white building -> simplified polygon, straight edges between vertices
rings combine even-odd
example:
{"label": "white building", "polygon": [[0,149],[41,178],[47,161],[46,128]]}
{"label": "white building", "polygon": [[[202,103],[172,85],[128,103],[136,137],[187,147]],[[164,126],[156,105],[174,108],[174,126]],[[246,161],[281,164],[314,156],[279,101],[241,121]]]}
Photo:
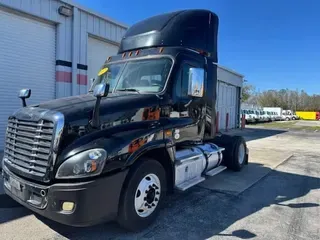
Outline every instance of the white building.
{"label": "white building", "polygon": [[[32,88],[32,97],[26,101],[29,105],[52,99],[61,97],[86,93],[89,87],[88,79],[95,77],[99,69],[108,56],[116,54],[120,41],[128,26],[112,20],[105,16],[87,9],[70,0],[0,0],[0,70],[1,74],[0,103],[0,152],[4,145],[4,136],[8,117],[13,111],[21,106],[21,102],[17,97],[18,91],[22,88]],[[230,113],[229,127],[233,128],[239,125],[240,94],[243,76],[221,67],[218,70],[219,85],[218,108],[220,115],[220,126],[224,129],[225,114]]]}
{"label": "white building", "polygon": [[222,66],[218,66],[217,75],[218,80],[217,91],[217,97],[216,108],[218,119],[218,129],[221,130],[238,128],[241,126],[240,121],[241,94],[244,78],[244,76],[234,71]]}
{"label": "white building", "polygon": [[36,103],[55,98],[86,93],[88,89],[88,79],[94,77],[101,66],[108,56],[116,54],[119,43],[128,26],[122,24],[80,6],[68,0],[0,0],[0,66],[1,78],[0,99],[0,150],[3,149],[5,129],[8,115],[15,109],[22,107],[17,95],[20,88],[32,88],[32,96],[27,103]]}

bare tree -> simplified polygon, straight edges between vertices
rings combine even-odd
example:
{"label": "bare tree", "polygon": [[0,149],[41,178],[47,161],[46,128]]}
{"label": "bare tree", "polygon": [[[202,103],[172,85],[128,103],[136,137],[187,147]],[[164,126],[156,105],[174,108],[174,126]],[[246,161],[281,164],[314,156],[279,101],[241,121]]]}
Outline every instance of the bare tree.
{"label": "bare tree", "polygon": [[253,92],[255,91],[250,92],[249,89],[256,89],[250,85],[250,88],[246,89],[251,94],[246,95],[246,99],[243,99],[245,103],[254,104],[259,105],[265,107],[280,107],[284,109],[289,109],[297,111],[320,111],[320,95],[318,94],[308,95],[305,91],[291,90],[287,89],[275,90],[269,90],[261,92]]}
{"label": "bare tree", "polygon": [[242,99],[241,97],[242,102],[247,102],[251,96],[253,96],[255,91],[255,87],[253,85],[247,84],[245,83],[242,88]]}

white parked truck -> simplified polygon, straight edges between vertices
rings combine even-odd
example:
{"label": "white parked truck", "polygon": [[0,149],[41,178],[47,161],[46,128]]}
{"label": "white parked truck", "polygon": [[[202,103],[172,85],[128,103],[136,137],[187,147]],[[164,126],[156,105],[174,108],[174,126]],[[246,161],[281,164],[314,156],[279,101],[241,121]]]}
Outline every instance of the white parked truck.
{"label": "white parked truck", "polygon": [[296,115],[295,111],[291,110],[283,110],[283,114],[287,115],[289,119],[290,118],[291,120],[295,120],[299,119],[299,116]]}
{"label": "white parked truck", "polygon": [[245,119],[246,123],[254,123],[256,122],[257,114],[256,116],[255,111],[251,110],[243,109],[240,111],[242,112],[240,113],[245,115]]}
{"label": "white parked truck", "polygon": [[263,110],[266,111],[273,112],[276,114],[273,114],[275,120],[283,120],[282,117],[282,113],[283,109],[280,107],[264,107]]}

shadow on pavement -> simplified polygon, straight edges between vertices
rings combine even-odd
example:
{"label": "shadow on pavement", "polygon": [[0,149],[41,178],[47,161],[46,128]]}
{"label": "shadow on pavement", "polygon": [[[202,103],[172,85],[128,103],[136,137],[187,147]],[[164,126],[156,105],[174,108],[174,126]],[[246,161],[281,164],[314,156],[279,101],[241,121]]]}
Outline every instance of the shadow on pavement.
{"label": "shadow on pavement", "polygon": [[281,134],[288,132],[289,131],[283,130],[270,129],[258,128],[246,128],[242,130],[237,129],[236,131],[223,132],[223,134],[234,135],[239,135],[244,137],[246,141],[250,141],[260,139],[269,137]]}
{"label": "shadow on pavement", "polygon": [[[105,224],[84,228],[77,228],[65,226],[46,219],[39,218],[51,228],[59,234],[70,239],[171,239],[207,239],[214,235],[227,236],[235,236],[241,239],[248,239],[253,238],[258,234],[245,229],[240,229],[228,234],[221,233],[226,229],[238,221],[247,217],[263,209],[272,205],[279,205],[294,209],[301,208],[319,207],[319,203],[284,203],[284,202],[302,197],[309,193],[311,190],[320,188],[320,178],[316,177],[318,172],[314,173],[320,167],[319,162],[314,161],[310,161],[306,167],[308,173],[313,172],[314,176],[309,176],[275,170],[257,184],[253,186],[237,196],[233,196],[223,193],[196,187],[181,193],[177,193],[168,197],[156,223],[140,233],[130,233],[123,230],[115,223]],[[298,169],[302,168],[299,164],[304,165],[299,158],[293,158],[287,164]],[[261,164],[260,168],[265,168]]]}
{"label": "shadow on pavement", "polygon": [[0,209],[9,208],[13,208],[22,207],[22,205],[21,205],[15,201],[7,195],[5,194],[1,194],[0,197]]}
{"label": "shadow on pavement", "polygon": [[236,230],[234,231],[230,234],[216,234],[219,236],[232,236],[242,239],[250,239],[256,237],[257,235],[246,230]]}
{"label": "shadow on pavement", "polygon": [[6,223],[10,223],[8,222],[13,221],[27,216],[33,214],[29,210],[23,207],[19,208],[18,208],[13,211],[12,210],[8,208],[4,209],[0,209],[0,225]]}
{"label": "shadow on pavement", "polygon": [[285,204],[277,203],[278,206],[285,206],[287,207],[299,209],[300,208],[304,208],[319,207],[320,205],[316,203],[298,203],[294,204],[296,203]]}

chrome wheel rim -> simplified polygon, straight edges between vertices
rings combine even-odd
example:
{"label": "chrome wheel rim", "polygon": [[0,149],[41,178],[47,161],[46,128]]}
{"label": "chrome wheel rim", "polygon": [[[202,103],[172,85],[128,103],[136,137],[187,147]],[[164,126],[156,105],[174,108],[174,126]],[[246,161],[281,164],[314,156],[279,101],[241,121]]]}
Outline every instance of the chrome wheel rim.
{"label": "chrome wheel rim", "polygon": [[238,158],[239,164],[243,164],[245,156],[245,148],[243,143],[241,143],[240,147],[239,145]]}
{"label": "chrome wheel rim", "polygon": [[158,205],[161,193],[161,187],[159,178],[154,174],[148,174],[141,180],[135,192],[135,202],[134,200],[135,210],[139,217],[147,217],[151,215],[154,211]]}

